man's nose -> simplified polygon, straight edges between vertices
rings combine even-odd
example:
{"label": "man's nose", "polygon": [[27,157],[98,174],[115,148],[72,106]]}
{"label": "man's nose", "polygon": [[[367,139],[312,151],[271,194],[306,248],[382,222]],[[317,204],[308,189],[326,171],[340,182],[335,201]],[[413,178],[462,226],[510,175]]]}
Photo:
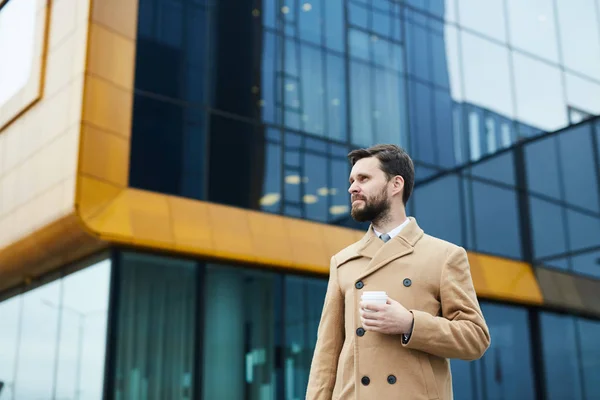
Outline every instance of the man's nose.
{"label": "man's nose", "polygon": [[354,184],[351,184],[348,190],[348,191],[350,194],[358,192],[358,186],[353,183]]}

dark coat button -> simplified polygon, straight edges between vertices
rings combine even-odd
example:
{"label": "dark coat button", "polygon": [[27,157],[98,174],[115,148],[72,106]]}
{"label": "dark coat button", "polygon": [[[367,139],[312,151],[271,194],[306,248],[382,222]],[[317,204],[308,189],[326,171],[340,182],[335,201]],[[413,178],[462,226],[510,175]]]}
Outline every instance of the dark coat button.
{"label": "dark coat button", "polygon": [[368,386],[370,384],[370,380],[369,377],[365,376],[363,376],[361,380],[361,383],[366,386]]}
{"label": "dark coat button", "polygon": [[403,285],[406,287],[410,287],[412,283],[410,279],[409,278],[405,278],[403,281]]}
{"label": "dark coat button", "polygon": [[362,328],[358,328],[356,331],[356,334],[360,337],[364,336],[365,332],[366,331]]}
{"label": "dark coat button", "polygon": [[364,285],[362,281],[358,281],[355,285],[355,286],[357,289],[361,289],[365,286]]}
{"label": "dark coat button", "polygon": [[393,375],[389,375],[387,379],[388,383],[391,384],[395,384],[396,382],[396,377]]}

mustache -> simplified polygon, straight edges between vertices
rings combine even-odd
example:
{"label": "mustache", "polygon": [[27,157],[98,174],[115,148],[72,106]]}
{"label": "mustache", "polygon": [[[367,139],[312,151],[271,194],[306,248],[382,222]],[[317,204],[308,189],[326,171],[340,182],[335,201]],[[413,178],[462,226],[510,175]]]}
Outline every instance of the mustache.
{"label": "mustache", "polygon": [[360,200],[365,201],[367,200],[365,196],[359,195],[352,195],[351,198],[351,202],[355,201],[356,200]]}

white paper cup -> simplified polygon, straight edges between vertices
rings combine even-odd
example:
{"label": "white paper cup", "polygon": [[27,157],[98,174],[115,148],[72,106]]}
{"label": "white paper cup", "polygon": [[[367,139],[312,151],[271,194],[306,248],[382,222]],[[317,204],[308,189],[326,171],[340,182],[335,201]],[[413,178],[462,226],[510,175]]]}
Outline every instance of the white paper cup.
{"label": "white paper cup", "polygon": [[[387,303],[388,297],[386,291],[366,291],[361,296],[361,300],[366,304],[367,308],[369,304],[384,305]],[[375,312],[372,310],[367,309],[364,311],[371,312]]]}

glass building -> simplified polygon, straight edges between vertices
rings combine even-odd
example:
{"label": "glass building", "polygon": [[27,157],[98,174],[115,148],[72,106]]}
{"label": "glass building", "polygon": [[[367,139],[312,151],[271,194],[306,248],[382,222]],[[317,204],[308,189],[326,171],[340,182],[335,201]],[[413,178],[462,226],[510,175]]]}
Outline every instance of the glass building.
{"label": "glass building", "polygon": [[451,361],[456,399],[600,399],[600,77],[600,0],[395,0],[221,0],[0,0],[0,400],[59,399],[303,399],[326,287],[330,256],[362,236],[366,227],[349,218],[348,151],[382,142],[403,145],[415,160],[417,182],[408,209],[426,232],[467,248],[473,278],[492,337],[492,345],[480,361]]}

